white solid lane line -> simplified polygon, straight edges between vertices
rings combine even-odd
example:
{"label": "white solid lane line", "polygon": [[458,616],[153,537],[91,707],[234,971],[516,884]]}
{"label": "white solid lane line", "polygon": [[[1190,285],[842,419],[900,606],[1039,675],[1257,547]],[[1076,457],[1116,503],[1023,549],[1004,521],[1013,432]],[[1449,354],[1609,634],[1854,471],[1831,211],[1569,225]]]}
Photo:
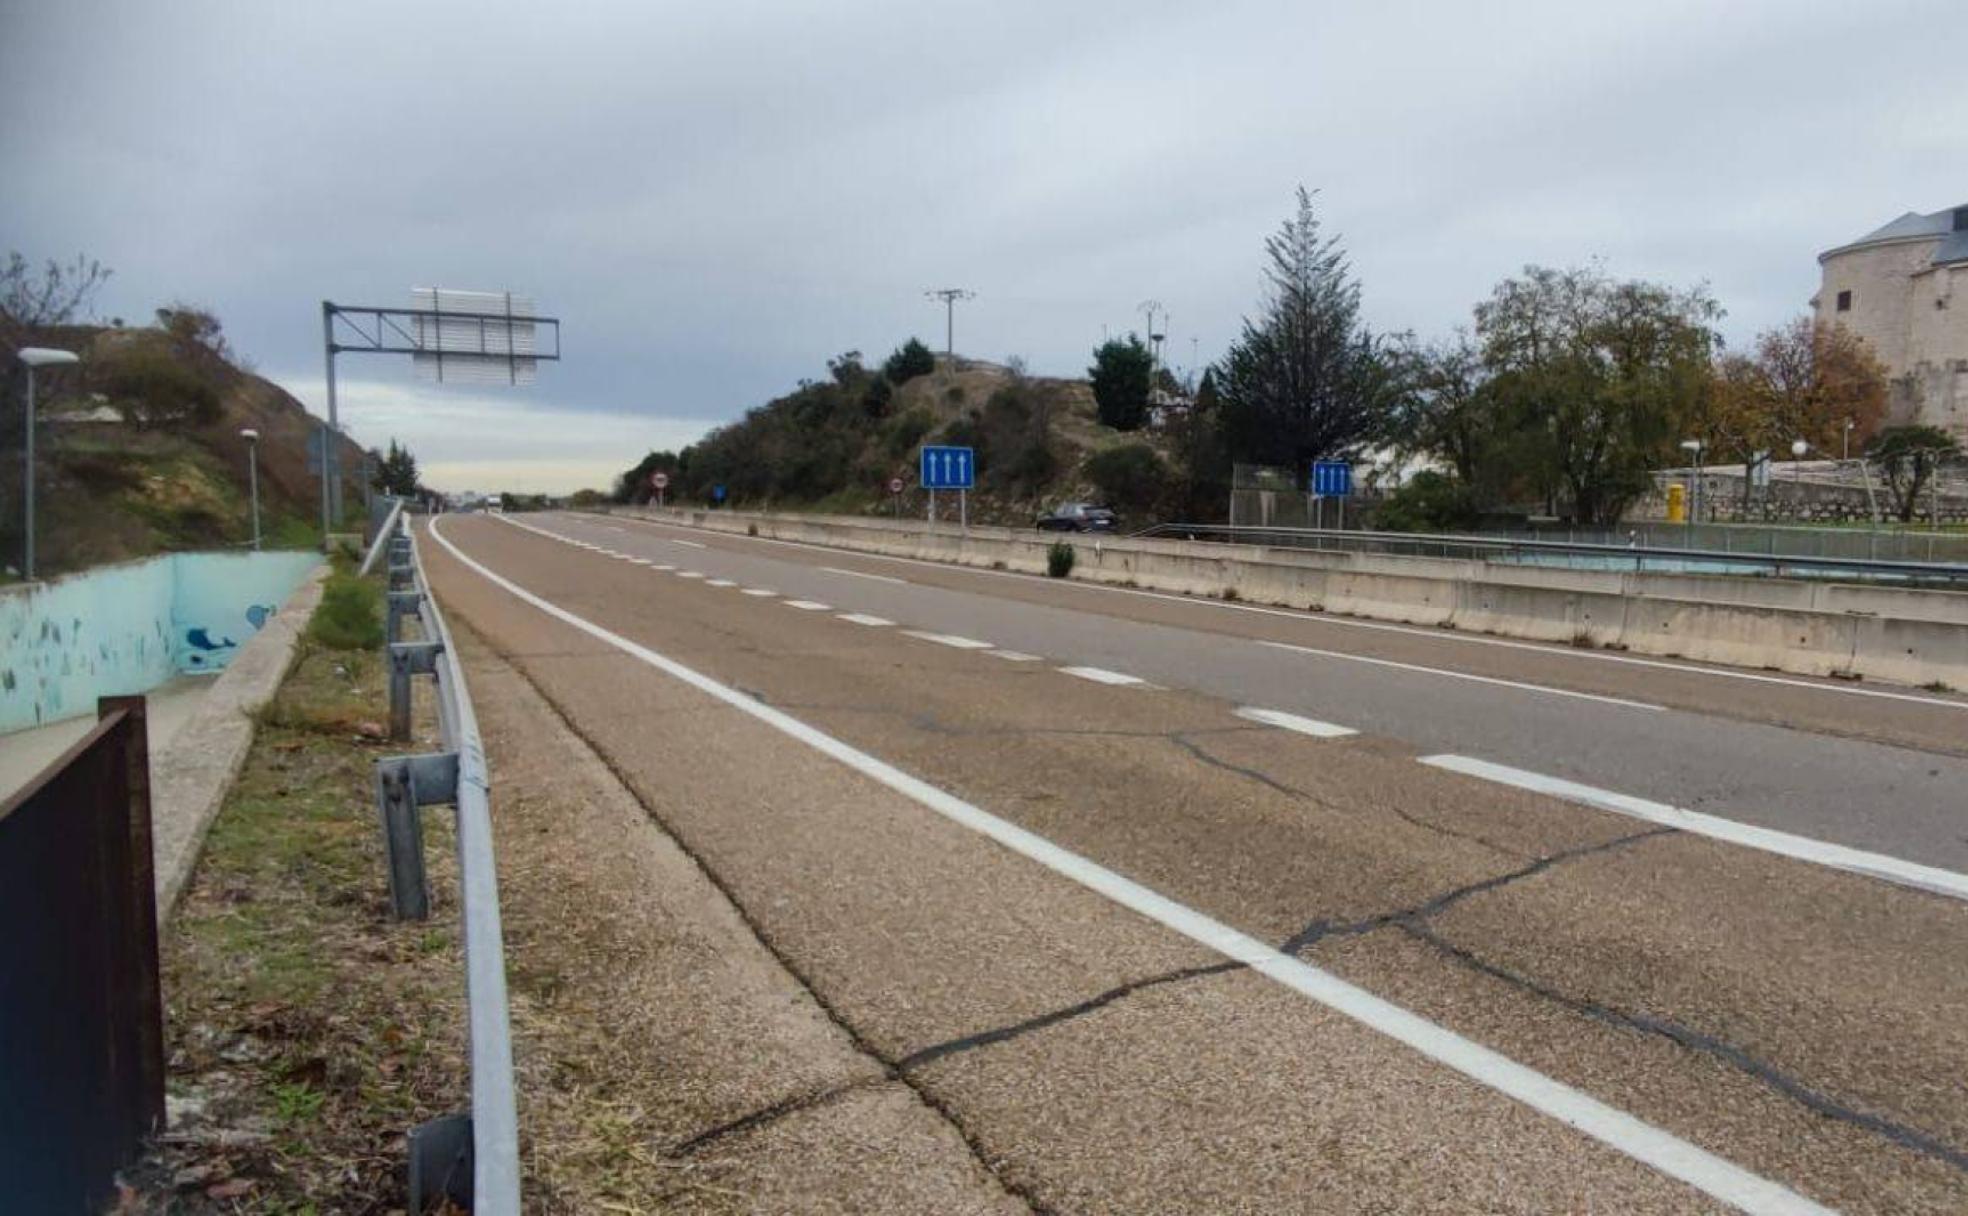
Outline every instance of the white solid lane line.
{"label": "white solid lane line", "polygon": [[754,718],[942,816],[1256,972],[1663,1173],[1754,1216],[1833,1216],[1831,1210],[1573,1087],[1541,1073],[1167,897],[853,747],[796,718],[581,617],[529,591],[468,556],[442,535],[434,519],[429,532],[463,565],[537,609]]}
{"label": "white solid lane line", "polygon": [[1957,899],[1968,900],[1968,875],[1953,872],[1656,802],[1466,756],[1443,754],[1419,758],[1429,765],[1732,843]]}
{"label": "white solid lane line", "polygon": [[[1069,578],[1057,584],[1081,590],[1142,597],[1215,609],[1283,618],[1304,623],[1405,634],[1458,644],[1492,646],[1529,651],[1552,657],[1604,662],[1675,671],[1711,677],[1795,687],[1823,693],[1894,700],[1968,711],[1968,701],[1754,672],[1643,657],[1447,631],[1441,629],[1364,620],[1337,614],[1231,602]],[[1012,571],[990,570],[925,559],[843,550],[837,547],[765,537],[734,537],[730,539],[830,553],[852,552],[861,558],[936,568],[961,574],[1035,581],[1039,576]],[[680,528],[684,525],[630,517],[649,528]]]}
{"label": "white solid lane line", "polygon": [[1064,673],[1106,685],[1121,686],[1132,686],[1145,685],[1146,681],[1134,676],[1090,666],[1064,666],[1057,669]]}
{"label": "white solid lane line", "polygon": [[811,611],[824,611],[830,609],[830,605],[816,601],[796,599],[783,601],[785,605],[797,609]]}
{"label": "white solid lane line", "polygon": [[1318,738],[1337,738],[1351,736],[1359,733],[1354,729],[1277,710],[1252,707],[1240,707],[1235,712],[1238,717]]}
{"label": "white solid lane line", "polygon": [[876,616],[860,613],[840,613],[838,619],[852,623],[872,627],[884,627],[891,626],[895,623],[890,620]]}
{"label": "white solid lane line", "polygon": [[1362,655],[1273,641],[1259,641],[1264,646],[1327,658],[1523,690],[1535,693],[1572,698],[1645,711],[1664,712],[1666,707],[1655,704],[1516,681]]}
{"label": "white solid lane line", "polygon": [[907,636],[959,649],[972,650],[987,650],[993,647],[992,643],[964,637],[917,630],[904,630],[903,633]]}
{"label": "white solid lane line", "polygon": [[898,585],[907,585],[906,580],[889,576],[880,575],[828,566],[823,566],[818,568],[824,572]]}
{"label": "white solid lane line", "polygon": [[737,584],[732,580],[720,578],[715,578],[706,580],[706,586],[712,587],[725,588],[735,587]]}
{"label": "white solid lane line", "polygon": [[757,597],[772,597],[777,595],[776,591],[764,588],[746,588],[741,591],[743,595]]}

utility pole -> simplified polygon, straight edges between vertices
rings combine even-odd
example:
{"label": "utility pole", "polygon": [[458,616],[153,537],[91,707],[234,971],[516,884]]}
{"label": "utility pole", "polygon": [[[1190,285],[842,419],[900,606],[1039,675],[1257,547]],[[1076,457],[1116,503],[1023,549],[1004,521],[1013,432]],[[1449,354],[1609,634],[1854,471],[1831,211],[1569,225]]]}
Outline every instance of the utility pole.
{"label": "utility pole", "polygon": [[942,301],[946,307],[946,357],[954,361],[954,304],[959,301],[974,299],[976,295],[975,291],[959,288],[946,288],[925,291],[926,298]]}

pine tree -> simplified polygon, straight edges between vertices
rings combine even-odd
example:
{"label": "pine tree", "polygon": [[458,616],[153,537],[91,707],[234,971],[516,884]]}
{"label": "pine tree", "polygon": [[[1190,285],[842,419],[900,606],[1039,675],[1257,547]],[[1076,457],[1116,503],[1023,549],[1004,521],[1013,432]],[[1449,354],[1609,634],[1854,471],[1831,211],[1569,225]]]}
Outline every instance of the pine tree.
{"label": "pine tree", "polygon": [[1344,455],[1378,438],[1397,402],[1398,376],[1381,343],[1359,319],[1360,293],[1338,238],[1324,235],[1307,189],[1297,190],[1297,213],[1266,241],[1268,293],[1260,318],[1245,321],[1243,333],[1224,358],[1216,384],[1223,400],[1223,433],[1233,460],[1301,468],[1314,459]]}

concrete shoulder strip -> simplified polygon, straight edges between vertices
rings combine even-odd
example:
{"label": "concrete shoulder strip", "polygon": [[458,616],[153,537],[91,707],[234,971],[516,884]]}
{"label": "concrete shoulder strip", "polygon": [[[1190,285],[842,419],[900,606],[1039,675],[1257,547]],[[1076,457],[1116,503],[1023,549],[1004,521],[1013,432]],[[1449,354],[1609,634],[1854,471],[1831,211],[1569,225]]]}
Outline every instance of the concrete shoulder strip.
{"label": "concrete shoulder strip", "polygon": [[204,839],[244,761],[255,733],[253,714],[273,697],[291,666],[298,640],[319,602],[327,569],[324,563],[307,578],[258,632],[245,642],[168,745],[153,756],[153,835],[157,914],[160,924],[166,921],[195,864]]}
{"label": "concrete shoulder strip", "polygon": [[546,600],[469,557],[433,527],[430,533],[462,564],[524,602],[828,756],[937,813],[1137,913],[1219,953],[1472,1079],[1578,1130],[1621,1153],[1754,1216],[1828,1215],[1830,1211],[1775,1181],[1756,1175],[1687,1141],[1530,1068],[1152,890],[1021,827],[993,815],[801,721]]}
{"label": "concrete shoulder strip", "polygon": [[1470,757],[1444,754],[1420,758],[1422,763],[1732,843],[1961,900],[1968,900],[1968,876],[1887,856],[1710,815]]}

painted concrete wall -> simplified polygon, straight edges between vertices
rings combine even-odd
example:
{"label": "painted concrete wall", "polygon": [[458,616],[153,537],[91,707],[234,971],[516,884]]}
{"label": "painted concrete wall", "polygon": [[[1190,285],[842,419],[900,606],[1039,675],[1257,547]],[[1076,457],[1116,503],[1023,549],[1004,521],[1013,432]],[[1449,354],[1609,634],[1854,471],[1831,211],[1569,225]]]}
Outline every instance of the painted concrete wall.
{"label": "painted concrete wall", "polygon": [[94,711],[97,696],[141,693],[177,674],[221,670],[321,559],[313,553],[271,552],[254,554],[177,554],[116,566],[0,592],[0,733]]}

